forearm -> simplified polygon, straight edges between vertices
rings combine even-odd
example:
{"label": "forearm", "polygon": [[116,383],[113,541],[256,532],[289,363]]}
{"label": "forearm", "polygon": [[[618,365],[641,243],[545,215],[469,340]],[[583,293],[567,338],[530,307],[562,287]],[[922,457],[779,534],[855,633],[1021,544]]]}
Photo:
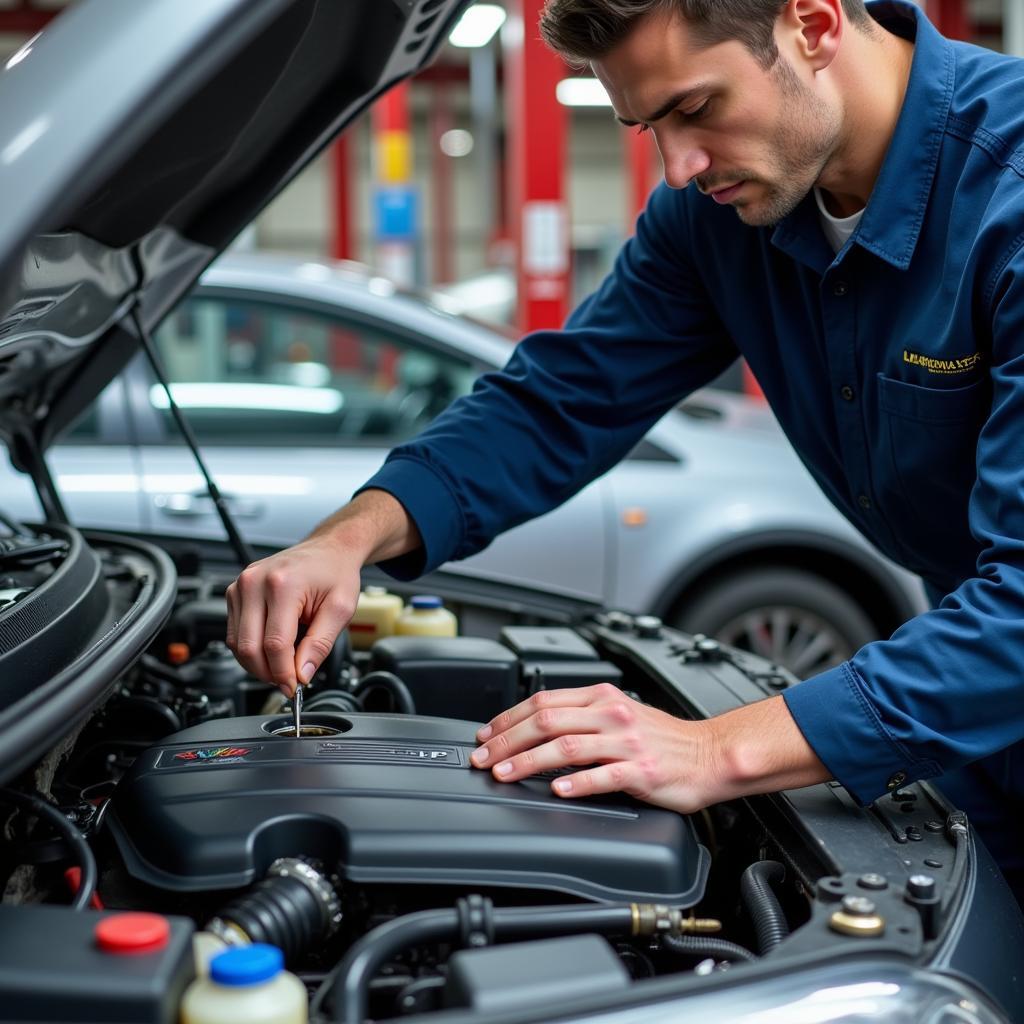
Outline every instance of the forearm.
{"label": "forearm", "polygon": [[818,757],[795,722],[782,697],[778,696],[728,712],[705,723],[714,753],[720,767],[717,784],[721,791],[713,794],[713,802],[820,783],[831,778],[831,774]]}
{"label": "forearm", "polygon": [[360,493],[350,502],[316,527],[310,535],[310,539],[317,538],[327,539],[357,554],[364,565],[400,556],[418,548],[422,543],[417,526],[400,502],[387,492],[379,489],[370,489]]}

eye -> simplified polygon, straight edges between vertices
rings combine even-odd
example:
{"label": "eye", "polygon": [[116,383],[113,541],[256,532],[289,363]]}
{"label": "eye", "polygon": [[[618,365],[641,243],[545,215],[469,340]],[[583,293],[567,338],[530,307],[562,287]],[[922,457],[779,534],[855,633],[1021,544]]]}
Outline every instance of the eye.
{"label": "eye", "polygon": [[682,117],[689,121],[699,120],[707,116],[710,110],[711,99],[709,98],[697,108],[691,111],[685,112],[680,112]]}

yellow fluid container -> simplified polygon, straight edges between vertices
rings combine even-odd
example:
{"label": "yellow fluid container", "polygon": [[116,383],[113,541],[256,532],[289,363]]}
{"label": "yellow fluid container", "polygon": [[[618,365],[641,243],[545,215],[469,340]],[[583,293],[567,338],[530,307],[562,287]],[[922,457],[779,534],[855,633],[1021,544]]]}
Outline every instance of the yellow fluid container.
{"label": "yellow fluid container", "polygon": [[353,649],[368,650],[376,640],[394,633],[396,622],[402,612],[403,604],[401,597],[390,593],[382,586],[368,586],[360,594],[355,612],[348,626],[350,641]]}
{"label": "yellow fluid container", "polygon": [[296,976],[283,969],[283,955],[277,947],[265,944],[253,944],[220,953],[211,960],[209,977],[199,977],[187,988],[181,1004],[179,1024],[308,1024],[308,998],[305,986]]}
{"label": "yellow fluid container", "polygon": [[419,595],[411,598],[410,604],[404,608],[395,625],[394,631],[396,635],[407,635],[453,637],[458,633],[458,621],[455,615],[444,607],[439,597],[428,595]]}

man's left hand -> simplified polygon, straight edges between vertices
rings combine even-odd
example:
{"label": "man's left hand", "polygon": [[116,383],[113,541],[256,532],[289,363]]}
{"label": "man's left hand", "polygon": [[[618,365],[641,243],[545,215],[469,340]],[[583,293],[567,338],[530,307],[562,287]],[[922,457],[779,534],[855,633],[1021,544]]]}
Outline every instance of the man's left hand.
{"label": "man's left hand", "polygon": [[498,781],[514,782],[540,772],[574,766],[589,766],[552,781],[552,790],[561,797],[578,797],[620,791],[644,801],[683,813],[692,813],[720,800],[823,782],[831,776],[800,732],[781,697],[774,697],[706,721],[687,721],[633,700],[609,682],[595,686],[539,692],[494,719],[476,733],[481,746],[470,758],[474,767],[489,768]]}

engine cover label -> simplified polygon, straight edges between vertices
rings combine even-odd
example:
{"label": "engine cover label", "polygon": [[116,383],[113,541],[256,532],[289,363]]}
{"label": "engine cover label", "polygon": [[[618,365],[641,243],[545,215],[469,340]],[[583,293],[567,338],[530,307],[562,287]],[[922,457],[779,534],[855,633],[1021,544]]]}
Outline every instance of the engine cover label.
{"label": "engine cover label", "polygon": [[361,763],[398,764],[416,764],[455,767],[461,767],[465,764],[462,748],[447,745],[394,743],[337,740],[317,743],[317,755],[336,760]]}
{"label": "engine cover label", "polygon": [[247,760],[253,754],[263,748],[259,746],[250,747],[234,746],[217,746],[196,748],[178,751],[163,751],[157,765],[163,767],[179,767],[183,765],[236,763]]}

